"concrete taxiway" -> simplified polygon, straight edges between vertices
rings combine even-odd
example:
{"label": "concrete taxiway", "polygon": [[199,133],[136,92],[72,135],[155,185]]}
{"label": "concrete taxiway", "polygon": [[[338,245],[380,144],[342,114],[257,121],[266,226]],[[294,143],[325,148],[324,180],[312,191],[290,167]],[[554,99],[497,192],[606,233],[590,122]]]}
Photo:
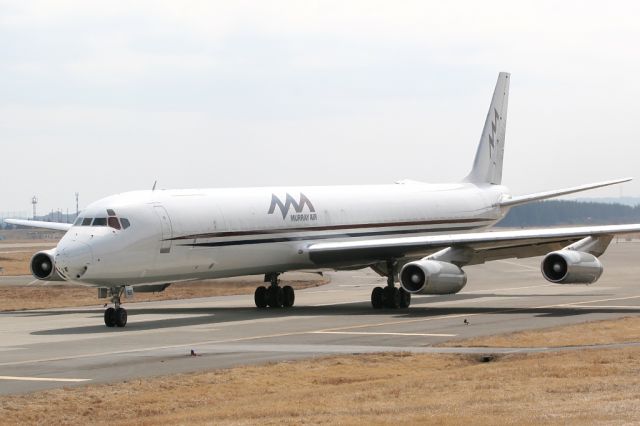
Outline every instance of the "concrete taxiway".
{"label": "concrete taxiway", "polygon": [[[125,303],[129,313],[129,322],[125,329],[108,329],[103,324],[103,309],[95,307],[59,309],[0,313],[0,394],[10,394],[79,384],[124,381],[134,378],[292,359],[328,354],[360,353],[390,351],[433,352],[488,352],[481,348],[433,348],[436,344],[450,340],[640,314],[640,243],[613,243],[602,259],[606,273],[596,285],[557,285],[546,282],[540,275],[539,258],[502,261],[466,268],[469,276],[467,287],[458,295],[414,297],[408,310],[373,310],[369,301],[372,288],[386,281],[369,270],[331,273],[331,284],[296,292],[296,306],[291,309],[255,309],[252,295],[141,303]],[[514,352],[519,350],[503,348],[489,352]],[[0,285],[11,283],[11,279],[4,279]],[[198,356],[189,356],[192,349]],[[545,348],[530,348],[537,352]]]}

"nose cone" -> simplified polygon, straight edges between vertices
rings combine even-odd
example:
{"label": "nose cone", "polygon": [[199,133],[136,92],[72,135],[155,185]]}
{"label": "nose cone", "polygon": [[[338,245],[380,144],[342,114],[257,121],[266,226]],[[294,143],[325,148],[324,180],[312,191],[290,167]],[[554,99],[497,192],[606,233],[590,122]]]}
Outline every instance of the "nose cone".
{"label": "nose cone", "polygon": [[67,241],[62,247],[58,246],[56,258],[56,267],[59,273],[67,279],[70,280],[79,280],[84,275],[88,268],[93,262],[93,257],[91,247],[84,243],[76,241]]}

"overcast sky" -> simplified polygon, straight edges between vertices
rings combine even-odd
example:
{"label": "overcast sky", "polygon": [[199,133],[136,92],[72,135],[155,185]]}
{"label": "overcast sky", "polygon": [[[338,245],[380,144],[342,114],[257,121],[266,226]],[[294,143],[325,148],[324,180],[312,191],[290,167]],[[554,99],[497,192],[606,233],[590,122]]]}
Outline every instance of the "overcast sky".
{"label": "overcast sky", "polygon": [[40,199],[39,211],[74,208],[74,192],[80,192],[81,207],[106,195],[136,189],[150,189],[157,178],[160,188],[388,183],[405,178],[430,182],[456,181],[469,171],[498,72],[512,72],[503,181],[516,195],[618,177],[635,176],[639,179],[622,187],[585,193],[596,196],[640,195],[640,49],[640,1],[372,1],[52,1],[0,1],[0,112],[1,164],[0,211],[31,211],[30,200],[35,193]]}

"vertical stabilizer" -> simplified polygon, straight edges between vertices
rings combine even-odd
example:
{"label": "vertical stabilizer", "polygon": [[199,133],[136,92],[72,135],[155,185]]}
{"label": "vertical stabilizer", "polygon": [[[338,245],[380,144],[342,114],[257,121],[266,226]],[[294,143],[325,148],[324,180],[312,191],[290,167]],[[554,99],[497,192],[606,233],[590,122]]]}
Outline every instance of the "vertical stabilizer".
{"label": "vertical stabilizer", "polygon": [[505,72],[500,72],[498,78],[476,154],[472,170],[464,181],[480,184],[501,184],[505,136],[507,115],[509,84],[510,74]]}

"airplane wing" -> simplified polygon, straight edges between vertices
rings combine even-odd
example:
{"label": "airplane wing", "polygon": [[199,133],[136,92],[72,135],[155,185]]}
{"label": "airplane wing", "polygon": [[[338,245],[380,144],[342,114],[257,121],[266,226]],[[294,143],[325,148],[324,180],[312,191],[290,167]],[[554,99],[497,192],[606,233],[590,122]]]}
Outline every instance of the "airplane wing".
{"label": "airplane wing", "polygon": [[72,226],[72,224],[66,223],[50,222],[30,220],[14,219],[5,219],[4,222],[9,224],[39,228],[55,230],[65,231],[69,230]]}
{"label": "airplane wing", "polygon": [[316,243],[309,246],[308,251],[311,260],[318,265],[336,267],[358,264],[367,265],[392,259],[425,257],[447,248],[465,249],[468,254],[464,262],[465,265],[478,264],[491,260],[531,257],[543,255],[551,251],[558,250],[587,237],[611,237],[615,235],[640,232],[640,224],[551,228],[501,231],[488,231],[472,233],[409,237],[327,243]]}

